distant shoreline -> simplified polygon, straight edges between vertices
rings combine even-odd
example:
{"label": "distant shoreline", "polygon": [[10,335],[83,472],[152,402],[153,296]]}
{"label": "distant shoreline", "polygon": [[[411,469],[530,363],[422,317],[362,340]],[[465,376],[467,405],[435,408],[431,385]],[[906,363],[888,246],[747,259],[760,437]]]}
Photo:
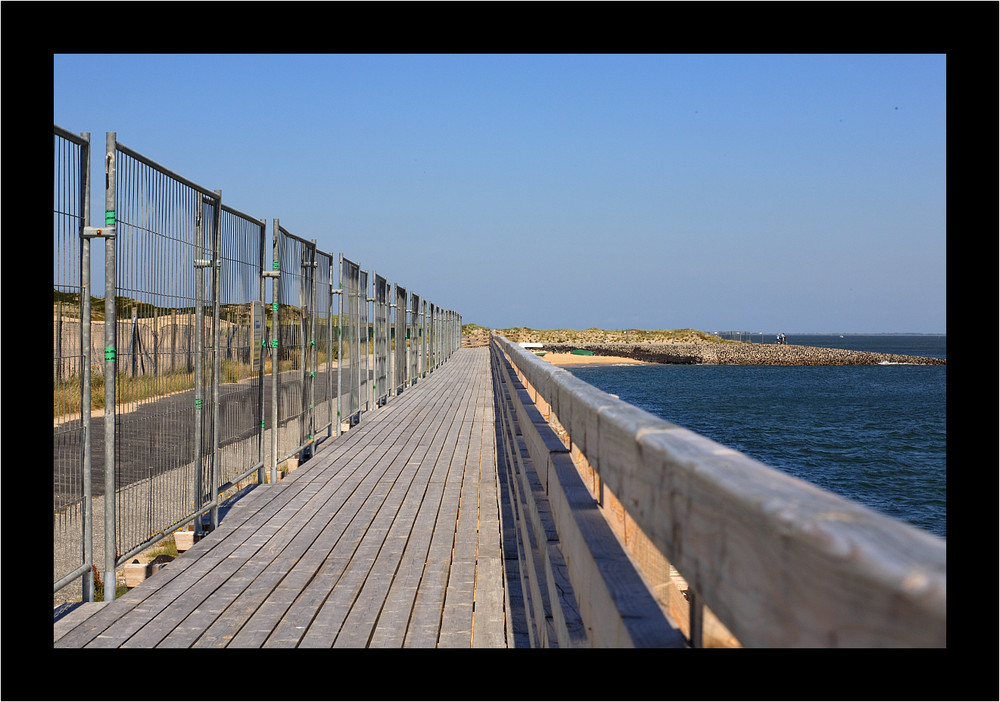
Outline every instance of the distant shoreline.
{"label": "distant shoreline", "polygon": [[[539,357],[556,365],[574,365],[590,363],[637,363],[716,365],[772,365],[791,366],[814,365],[872,365],[889,364],[946,365],[946,359],[812,346],[731,342],[722,344],[706,343],[639,344],[544,344],[542,348],[547,354]],[[570,353],[575,349],[591,351],[594,356],[579,356]],[[571,355],[576,358],[567,360]]]}

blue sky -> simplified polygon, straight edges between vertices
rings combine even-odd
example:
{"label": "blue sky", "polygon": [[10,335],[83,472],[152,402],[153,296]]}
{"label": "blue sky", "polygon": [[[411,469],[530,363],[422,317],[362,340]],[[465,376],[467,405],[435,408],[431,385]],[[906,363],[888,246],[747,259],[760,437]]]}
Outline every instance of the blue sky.
{"label": "blue sky", "polygon": [[75,132],[89,131],[102,149],[104,131],[115,131],[120,142],[202,186],[222,190],[224,202],[241,211],[280,225],[331,254],[341,253],[470,321],[492,327],[696,329],[774,332],[946,332],[946,59],[944,55],[557,55],[56,55],[54,59],[54,123]]}

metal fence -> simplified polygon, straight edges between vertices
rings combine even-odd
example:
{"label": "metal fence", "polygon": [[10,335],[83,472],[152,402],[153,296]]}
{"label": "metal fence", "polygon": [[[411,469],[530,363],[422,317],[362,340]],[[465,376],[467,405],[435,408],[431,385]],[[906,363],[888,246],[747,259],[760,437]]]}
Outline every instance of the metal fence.
{"label": "metal fence", "polygon": [[[274,218],[270,246],[265,222],[222,203],[222,192],[200,186],[118,142],[114,131],[106,134],[103,222],[90,227],[90,136],[54,126],[54,433],[54,592],[91,601],[100,582],[105,583],[104,600],[113,599],[118,567],[178,529],[192,525],[198,534],[217,527],[223,501],[245,487],[278,481],[280,463],[310,458],[321,442],[339,434],[418,378],[417,368],[428,368],[427,352],[405,338],[420,325],[408,317],[406,289],[397,285],[394,305],[388,280],[347,259],[318,250],[316,243],[291,234]],[[104,244],[103,297],[91,286],[91,244]]]}
{"label": "metal fence", "polygon": [[[272,454],[276,456],[275,465],[297,455],[310,441],[309,402],[315,370],[312,344],[315,244],[296,237],[281,227],[278,220],[274,220],[273,227],[274,260],[277,264],[278,275],[273,280],[274,299],[272,306],[273,317],[272,328],[279,331],[272,337],[272,377],[275,389],[272,405],[273,426],[278,428],[271,436]],[[272,472],[273,480],[278,477]]]}
{"label": "metal fence", "polygon": [[370,360],[371,352],[371,330],[369,311],[369,292],[368,271],[359,268],[358,313],[358,366],[358,395],[360,411],[367,411],[371,409],[371,364]]}
{"label": "metal fence", "polygon": [[375,408],[382,405],[387,401],[391,390],[389,370],[391,359],[390,353],[391,337],[391,317],[390,286],[385,278],[372,272],[373,292],[373,399]]}
{"label": "metal fence", "polygon": [[314,351],[316,355],[316,375],[312,383],[313,427],[313,436],[336,433],[333,429],[335,419],[334,414],[335,410],[334,403],[336,397],[334,363],[337,357],[337,351],[335,339],[337,333],[333,302],[334,258],[331,254],[317,250],[314,277],[315,292],[314,297],[315,320],[314,329]]}
{"label": "metal fence", "polygon": [[409,338],[409,329],[407,317],[407,290],[397,283],[394,287],[395,291],[395,303],[393,307],[395,336],[394,340],[393,367],[393,394],[398,394],[406,387],[409,374],[409,368],[407,359]]}
{"label": "metal fence", "polygon": [[361,385],[360,338],[360,303],[361,295],[360,282],[361,272],[360,265],[340,256],[340,303],[339,326],[338,387],[344,390],[338,392],[338,417],[340,422],[354,423],[358,418],[361,408],[360,389]]}
{"label": "metal fence", "polygon": [[90,241],[82,235],[89,210],[90,134],[76,135],[56,126],[54,134],[54,423],[53,437],[54,479],[54,543],[58,545],[54,562],[54,577],[57,590],[70,583],[79,583],[84,598],[93,599],[92,497],[90,444],[91,428],[91,338]]}

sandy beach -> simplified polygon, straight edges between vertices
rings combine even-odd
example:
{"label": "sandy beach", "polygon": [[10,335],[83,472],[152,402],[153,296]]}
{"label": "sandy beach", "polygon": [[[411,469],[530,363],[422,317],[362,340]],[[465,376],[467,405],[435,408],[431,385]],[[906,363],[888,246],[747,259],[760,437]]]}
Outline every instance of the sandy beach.
{"label": "sandy beach", "polygon": [[559,353],[549,352],[542,356],[538,356],[543,360],[547,361],[557,366],[582,365],[599,365],[618,364],[641,365],[649,365],[650,363],[629,358],[616,356],[601,356],[595,355],[591,356],[568,353]]}

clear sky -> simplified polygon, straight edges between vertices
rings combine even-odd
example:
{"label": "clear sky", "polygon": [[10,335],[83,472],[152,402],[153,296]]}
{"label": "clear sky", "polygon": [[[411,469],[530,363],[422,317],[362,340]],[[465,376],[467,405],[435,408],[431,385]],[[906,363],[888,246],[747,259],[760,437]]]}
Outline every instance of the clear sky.
{"label": "clear sky", "polygon": [[115,131],[120,142],[204,187],[222,190],[224,203],[270,223],[277,217],[286,230],[335,255],[339,253],[471,321],[489,327],[696,329],[800,333],[946,332],[946,57],[942,55],[637,55],[319,55],[56,55],[54,59],[54,123],[75,132],[89,131],[100,149],[105,131]]}

